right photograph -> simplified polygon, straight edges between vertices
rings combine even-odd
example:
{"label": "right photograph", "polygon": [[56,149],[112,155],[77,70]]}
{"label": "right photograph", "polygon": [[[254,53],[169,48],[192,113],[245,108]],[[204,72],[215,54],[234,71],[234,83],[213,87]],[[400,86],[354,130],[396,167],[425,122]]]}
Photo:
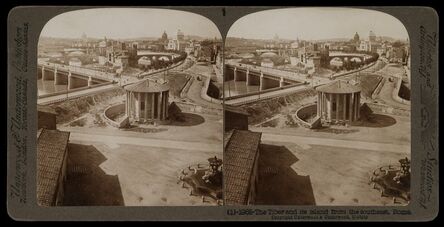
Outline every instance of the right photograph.
{"label": "right photograph", "polygon": [[410,42],[408,33],[401,21],[388,14],[372,9],[339,8],[291,8],[267,10],[245,15],[232,25],[225,40],[224,53],[224,164],[224,205],[261,205],[406,206],[410,200],[411,120]]}

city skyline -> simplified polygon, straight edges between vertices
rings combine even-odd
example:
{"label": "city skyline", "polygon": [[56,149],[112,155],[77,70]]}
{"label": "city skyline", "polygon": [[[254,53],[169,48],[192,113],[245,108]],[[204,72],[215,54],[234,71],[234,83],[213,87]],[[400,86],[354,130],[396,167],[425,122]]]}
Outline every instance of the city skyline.
{"label": "city skyline", "polygon": [[343,38],[352,39],[356,31],[362,39],[368,39],[369,32],[372,31],[378,36],[383,36],[401,40],[407,40],[408,34],[404,26],[399,20],[392,16],[378,11],[348,8],[338,8],[293,8],[285,9],[267,10],[249,14],[237,20],[229,29],[227,37],[251,39],[272,39],[277,34],[281,39],[296,40],[296,39],[307,40],[341,39]]}
{"label": "city skyline", "polygon": [[105,37],[115,39],[127,39],[145,37],[160,37],[165,30],[169,37],[175,36],[179,28],[186,36],[191,35],[206,38],[222,38],[219,31],[215,24],[203,16],[196,14],[184,11],[164,9],[148,9],[126,8],[99,8],[95,9],[78,10],[72,11],[58,15],[49,20],[42,30],[40,37],[63,38],[80,38],[84,33],[90,38],[101,38]]}

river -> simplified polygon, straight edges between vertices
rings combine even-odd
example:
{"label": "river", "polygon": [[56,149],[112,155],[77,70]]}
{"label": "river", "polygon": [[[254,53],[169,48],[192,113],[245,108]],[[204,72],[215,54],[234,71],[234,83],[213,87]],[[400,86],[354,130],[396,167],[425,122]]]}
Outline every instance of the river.
{"label": "river", "polygon": [[37,80],[38,93],[39,97],[41,95],[51,94],[52,93],[66,91],[67,89],[67,85],[54,85],[54,81],[53,80],[49,80],[43,81],[40,79]]}
{"label": "river", "polygon": [[230,80],[232,81],[225,81],[224,84],[224,97],[230,97],[259,91],[259,85],[251,85],[247,86],[245,81],[240,81],[234,82],[234,80]]}

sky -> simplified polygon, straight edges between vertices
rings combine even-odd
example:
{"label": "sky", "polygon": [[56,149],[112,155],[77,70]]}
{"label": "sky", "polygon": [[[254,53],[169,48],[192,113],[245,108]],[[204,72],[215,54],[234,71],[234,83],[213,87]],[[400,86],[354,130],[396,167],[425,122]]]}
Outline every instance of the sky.
{"label": "sky", "polygon": [[228,37],[232,37],[258,39],[272,39],[276,33],[280,37],[278,38],[296,40],[298,37],[303,40],[312,40],[334,38],[352,38],[357,31],[361,38],[367,38],[371,29],[377,36],[388,36],[396,39],[400,39],[404,40],[408,38],[408,34],[404,26],[399,20],[392,16],[378,11],[337,7],[339,8],[292,8],[262,11],[244,16],[233,24],[228,33]]}
{"label": "sky", "polygon": [[119,39],[145,37],[160,37],[165,29],[169,37],[175,36],[179,28],[186,35],[195,35],[208,38],[221,37],[220,33],[216,26],[208,19],[200,15],[183,11],[162,9],[114,8],[110,8],[102,9],[89,9],[72,11],[58,15],[47,22],[40,35],[46,37],[71,38],[80,38],[84,32],[88,37],[97,38],[101,38],[105,37]]}

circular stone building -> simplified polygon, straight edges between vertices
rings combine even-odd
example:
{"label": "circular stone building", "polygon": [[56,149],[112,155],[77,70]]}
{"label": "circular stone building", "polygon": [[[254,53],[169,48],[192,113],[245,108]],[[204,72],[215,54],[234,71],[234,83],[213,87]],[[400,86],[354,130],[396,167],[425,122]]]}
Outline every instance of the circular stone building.
{"label": "circular stone building", "polygon": [[359,86],[353,85],[347,82],[338,80],[328,84],[317,87],[316,90],[318,95],[317,104],[317,115],[321,120],[322,122],[333,123],[351,123],[358,120],[360,117],[359,111],[360,109],[360,97],[361,89]]}
{"label": "circular stone building", "polygon": [[161,122],[167,120],[168,116],[168,106],[169,88],[168,83],[165,82],[161,83],[147,79],[142,81],[135,84],[129,85],[125,87],[126,93],[126,101],[125,112],[131,122],[149,123],[150,122]]}

